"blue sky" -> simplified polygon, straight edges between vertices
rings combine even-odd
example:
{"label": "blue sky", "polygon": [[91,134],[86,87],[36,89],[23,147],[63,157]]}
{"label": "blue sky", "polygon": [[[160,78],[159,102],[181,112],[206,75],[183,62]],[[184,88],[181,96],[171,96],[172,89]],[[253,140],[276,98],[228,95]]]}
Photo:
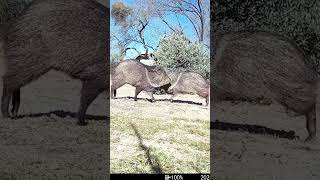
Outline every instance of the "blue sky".
{"label": "blue sky", "polygon": [[[153,19],[145,30],[145,39],[148,44],[155,48],[158,44],[161,37],[166,33],[167,33],[171,32],[169,28],[159,19]],[[196,40],[196,35],[194,31],[190,22],[183,16],[178,16],[180,22],[185,34],[186,34],[187,38],[191,40],[192,41]],[[177,18],[172,15],[168,15],[170,16],[166,16],[166,20],[171,24],[177,25],[178,23]],[[128,46],[133,47],[134,47],[139,51],[144,53],[144,49],[142,45],[137,43],[132,43]],[[136,51],[132,50],[128,50],[130,51],[127,51],[126,58],[134,58],[138,55]],[[111,32],[115,32],[115,26],[113,18],[111,18],[110,24]],[[124,3],[130,5],[134,4],[137,1],[133,0],[123,0]],[[118,2],[118,0],[111,0],[110,2],[111,6],[110,7],[116,2]],[[161,33],[154,34],[154,29]],[[115,48],[111,47],[111,54],[114,49]],[[148,50],[151,52],[154,50],[150,49]]]}

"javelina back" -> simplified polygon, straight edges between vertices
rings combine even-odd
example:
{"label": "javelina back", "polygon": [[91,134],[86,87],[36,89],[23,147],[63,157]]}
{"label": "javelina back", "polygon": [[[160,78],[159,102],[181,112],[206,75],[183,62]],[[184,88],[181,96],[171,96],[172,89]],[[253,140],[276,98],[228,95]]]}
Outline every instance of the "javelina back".
{"label": "javelina back", "polygon": [[200,74],[193,72],[186,72],[174,73],[170,72],[169,76],[171,80],[171,85],[168,90],[168,93],[172,93],[171,100],[171,102],[173,102],[173,98],[178,94],[196,94],[206,99],[206,106],[208,105],[209,99],[209,84],[206,79],[201,76]]}
{"label": "javelina back", "polygon": [[212,72],[213,93],[212,94],[214,102],[228,98],[241,98],[249,100],[254,100],[258,98],[270,98],[295,112],[306,116],[307,124],[307,128],[309,135],[306,140],[314,139],[316,132],[316,119],[320,117],[319,105],[317,100],[318,92],[317,88],[318,80],[316,71],[307,63],[307,59],[303,53],[294,42],[282,36],[266,32],[236,32],[222,35],[216,39],[216,50],[215,59]]}
{"label": "javelina back", "polygon": [[73,78],[81,80],[83,84],[81,92],[81,100],[78,115],[78,125],[85,125],[85,114],[88,107],[97,96],[106,89],[109,82],[108,73],[108,57],[109,41],[107,32],[109,24],[109,10],[104,6],[93,0],[71,0],[67,1],[63,0],[41,0],[32,2],[22,15],[9,24],[5,37],[5,50],[7,70],[3,78],[2,113],[4,117],[9,117],[8,107],[12,96],[12,110],[11,110],[13,117],[17,117],[20,101],[20,88],[43,75],[51,69],[64,72]]}
{"label": "javelina back", "polygon": [[[166,74],[164,69],[158,66],[147,66],[134,59],[126,60],[121,62],[115,66],[111,69],[111,92],[115,92],[115,90],[119,88],[125,84],[129,84],[136,87],[134,99],[136,101],[139,93],[143,90],[147,92],[151,98],[152,103],[154,100],[153,93],[162,86],[165,85],[170,84],[170,79]],[[113,95],[112,93],[112,98],[114,98]]]}

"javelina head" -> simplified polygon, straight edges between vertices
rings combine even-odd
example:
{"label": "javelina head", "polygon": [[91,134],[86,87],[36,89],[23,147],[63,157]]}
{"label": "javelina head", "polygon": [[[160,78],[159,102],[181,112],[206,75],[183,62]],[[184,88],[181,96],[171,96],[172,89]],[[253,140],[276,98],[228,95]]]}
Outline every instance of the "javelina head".
{"label": "javelina head", "polygon": [[[168,93],[169,95],[169,91],[168,90],[171,85],[171,83],[164,85],[160,87],[161,94],[163,94]],[[172,93],[172,92],[171,91],[171,93]]]}
{"label": "javelina head", "polygon": [[164,69],[164,68],[157,66],[156,66],[153,71],[157,74],[156,75],[157,79],[156,77],[158,83],[157,84],[161,87],[162,87],[171,83],[171,79],[169,77],[166,73]]}

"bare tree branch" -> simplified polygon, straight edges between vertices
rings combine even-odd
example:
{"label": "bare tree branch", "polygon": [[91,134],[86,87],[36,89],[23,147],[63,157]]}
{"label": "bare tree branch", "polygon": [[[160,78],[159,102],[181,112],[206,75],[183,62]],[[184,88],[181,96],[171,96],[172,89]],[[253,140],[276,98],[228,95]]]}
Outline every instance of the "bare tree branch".
{"label": "bare tree branch", "polygon": [[125,54],[128,50],[133,49],[134,50],[139,54],[141,54],[136,48],[132,47],[127,47],[122,53],[121,51],[121,55]]}
{"label": "bare tree branch", "polygon": [[189,20],[193,27],[195,31],[197,36],[199,39],[200,42],[200,35],[198,31],[199,31],[195,23],[191,18],[189,15],[184,12],[183,11],[183,15]]}
{"label": "bare tree branch", "polygon": [[160,13],[158,13],[159,18],[166,24],[169,29],[171,29],[174,33],[176,31],[175,28],[172,28],[174,27],[170,25]]}
{"label": "bare tree branch", "polygon": [[177,14],[175,14],[175,16],[177,20],[179,28],[180,31],[183,32],[183,28],[182,27],[179,19]]}
{"label": "bare tree branch", "polygon": [[[180,1],[174,0],[158,0],[157,3],[158,8],[157,9],[158,13],[162,16],[160,18],[171,30],[175,29],[173,25],[171,24],[165,19],[163,14],[174,14],[177,18],[178,14],[179,14],[187,18],[188,21],[190,22],[199,41],[199,42],[203,42],[204,40],[205,34],[206,32],[204,28],[205,28],[206,20],[205,22],[206,17],[205,16],[209,14],[209,8],[207,3],[205,7],[205,3],[203,0],[198,0],[194,1],[188,0],[178,0]],[[182,29],[181,26],[180,22],[178,20],[178,27]]]}
{"label": "bare tree branch", "polygon": [[146,51],[148,51],[148,49],[147,49],[145,40],[144,35],[144,31],[149,22],[148,21],[146,22],[145,23],[140,20],[139,23],[140,21],[141,29],[139,29],[138,28],[139,36]]}

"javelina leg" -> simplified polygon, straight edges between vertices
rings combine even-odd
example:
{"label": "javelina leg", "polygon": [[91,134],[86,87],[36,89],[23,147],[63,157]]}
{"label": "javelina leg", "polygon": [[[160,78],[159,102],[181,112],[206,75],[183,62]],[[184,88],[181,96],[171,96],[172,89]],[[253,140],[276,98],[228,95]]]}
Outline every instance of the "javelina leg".
{"label": "javelina leg", "polygon": [[174,100],[173,99],[176,95],[177,94],[173,93],[170,99],[170,101],[172,104]]}
{"label": "javelina leg", "polygon": [[3,92],[1,106],[1,110],[4,118],[8,118],[9,116],[9,107],[11,98],[12,98],[13,108],[13,109],[17,109],[16,111],[18,110],[20,102],[20,89],[19,89],[21,82],[20,82],[15,79],[19,79],[20,75],[19,74],[15,74],[9,75],[8,73],[3,76]]}
{"label": "javelina leg", "polygon": [[316,134],[316,117],[315,110],[313,110],[307,114],[306,117],[307,123],[306,125],[309,135],[305,140],[305,142],[309,141],[315,138]]}
{"label": "javelina leg", "polygon": [[140,88],[136,87],[135,92],[134,101],[137,101],[137,98],[138,94],[143,90]]}
{"label": "javelina leg", "polygon": [[114,98],[116,95],[116,90],[125,84],[125,82],[113,82],[113,84],[111,86],[111,99],[115,99]]}
{"label": "javelina leg", "polygon": [[115,96],[114,93],[115,90],[111,89],[111,99],[114,99]]}
{"label": "javelina leg", "polygon": [[13,92],[12,99],[12,107],[11,111],[13,118],[16,118],[17,116],[20,104],[20,88],[19,88]]}
{"label": "javelina leg", "polygon": [[116,90],[114,90],[113,93],[113,98],[117,97],[116,96]]}
{"label": "javelina leg", "polygon": [[114,99],[116,96],[116,89],[112,88],[111,91],[111,99]]}
{"label": "javelina leg", "polygon": [[83,85],[81,91],[81,96],[80,105],[78,113],[78,123],[76,124],[83,126],[88,124],[89,123],[85,122],[85,115],[87,110],[89,106],[102,91],[103,93],[104,89],[103,88],[99,88],[99,84],[97,82],[93,82],[85,81],[87,82],[83,82]]}
{"label": "javelina leg", "polygon": [[154,95],[153,97],[153,92],[147,92],[147,93],[151,98],[151,102],[155,102]]}
{"label": "javelina leg", "polygon": [[13,108],[11,112],[13,113],[13,116],[17,116],[18,108],[19,110],[20,100],[20,88],[24,86],[40,76],[45,73],[49,71],[49,66],[45,63],[33,63],[33,62],[29,64],[33,66],[19,67],[15,68],[21,71],[8,71],[3,77],[3,86],[2,107],[2,112],[4,117],[9,117],[9,113],[8,113],[10,101],[10,100],[12,96],[12,100]]}
{"label": "javelina leg", "polygon": [[4,83],[3,86],[3,91],[1,104],[1,108],[2,114],[4,118],[8,118],[9,116],[9,110],[8,112],[10,100],[12,95],[12,91],[11,91],[6,87],[6,83]]}
{"label": "javelina leg", "polygon": [[206,97],[206,102],[205,106],[208,106],[209,102],[209,96]]}

